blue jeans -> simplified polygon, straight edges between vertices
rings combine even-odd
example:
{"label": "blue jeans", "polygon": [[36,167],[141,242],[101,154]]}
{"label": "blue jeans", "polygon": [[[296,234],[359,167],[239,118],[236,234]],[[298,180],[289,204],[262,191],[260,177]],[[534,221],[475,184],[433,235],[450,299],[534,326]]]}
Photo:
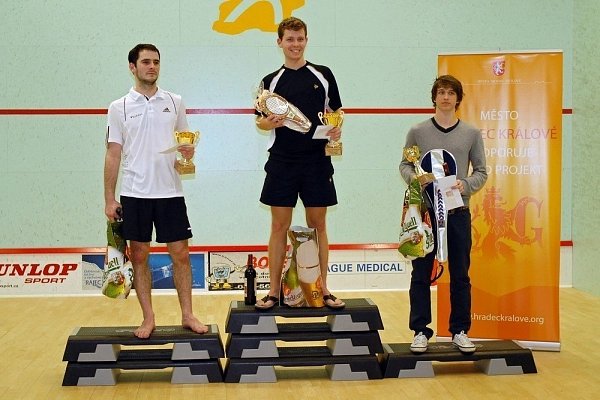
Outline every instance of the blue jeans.
{"label": "blue jeans", "polygon": [[[449,320],[449,330],[452,335],[469,330],[471,325],[471,285],[468,273],[470,265],[470,253],[472,244],[471,233],[471,214],[467,208],[448,215],[447,226],[448,262],[444,265],[445,269],[444,273],[450,273],[450,298],[451,310]],[[410,304],[409,328],[416,333],[421,332],[429,338],[433,336],[433,330],[427,326],[432,322],[430,281],[437,248],[437,237],[434,250],[425,257],[416,259],[412,261],[411,283],[409,292]],[[434,217],[429,209],[433,226],[434,234],[437,229]]]}

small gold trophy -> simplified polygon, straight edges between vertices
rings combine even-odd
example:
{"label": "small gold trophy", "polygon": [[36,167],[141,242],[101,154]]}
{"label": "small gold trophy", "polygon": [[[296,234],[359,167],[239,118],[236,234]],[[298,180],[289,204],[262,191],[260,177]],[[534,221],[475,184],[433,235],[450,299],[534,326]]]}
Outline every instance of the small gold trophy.
{"label": "small gold trophy", "polygon": [[415,168],[416,175],[418,180],[421,185],[425,185],[434,181],[435,177],[433,173],[429,173],[423,170],[419,163],[420,154],[420,150],[418,146],[414,145],[414,146],[403,149],[404,156],[408,161],[414,164]]}
{"label": "small gold trophy", "polygon": [[[319,118],[324,125],[328,125],[336,127],[341,128],[344,118],[344,112],[341,110],[333,112],[319,112],[318,115]],[[328,156],[338,156],[342,155],[342,143],[336,141],[330,140],[327,144],[325,148],[325,154]]]}
{"label": "small gold trophy", "polygon": [[[196,146],[200,133],[198,131],[194,132],[188,131],[184,131],[180,132],[175,132],[174,135],[177,145],[187,145]],[[180,175],[193,174],[195,173],[195,166],[191,160],[184,158],[180,160],[178,159],[175,163],[175,168]]]}

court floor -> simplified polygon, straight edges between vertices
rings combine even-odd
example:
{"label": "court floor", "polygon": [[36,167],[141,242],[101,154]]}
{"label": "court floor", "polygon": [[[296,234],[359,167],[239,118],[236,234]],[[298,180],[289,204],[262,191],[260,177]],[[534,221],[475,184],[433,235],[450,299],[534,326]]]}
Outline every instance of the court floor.
{"label": "court floor", "polygon": [[[435,378],[413,378],[360,381],[330,381],[324,367],[292,368],[277,367],[277,383],[244,383],[170,384],[170,370],[122,371],[116,386],[63,387],[62,381],[66,365],[62,358],[67,338],[77,326],[130,326],[140,323],[140,310],[135,295],[126,300],[113,300],[102,297],[46,297],[0,298],[0,347],[2,351],[0,362],[0,399],[124,399],[131,400],[208,398],[213,399],[340,399],[366,398],[371,399],[437,399],[600,399],[600,354],[598,342],[600,298],[569,288],[560,289],[561,352],[533,352],[538,374],[488,376],[476,369],[472,362],[434,363]],[[408,293],[404,291],[379,291],[375,292],[340,292],[335,294],[343,298],[367,297],[377,304],[385,327],[380,333],[382,343],[398,343],[411,341],[412,334],[408,329]],[[203,294],[193,296],[196,315],[205,323],[218,324],[223,342],[226,342],[225,324],[231,300],[241,300],[241,294]],[[153,298],[158,325],[179,324],[179,306],[175,295],[157,295]]]}

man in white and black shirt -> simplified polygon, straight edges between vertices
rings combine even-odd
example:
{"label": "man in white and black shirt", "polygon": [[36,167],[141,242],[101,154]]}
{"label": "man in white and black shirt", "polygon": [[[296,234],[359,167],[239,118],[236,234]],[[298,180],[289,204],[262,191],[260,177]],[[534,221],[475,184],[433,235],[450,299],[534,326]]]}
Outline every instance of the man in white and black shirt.
{"label": "man in white and black shirt", "polygon": [[[337,196],[333,178],[334,170],[330,157],[325,155],[326,139],[313,139],[316,127],[322,124],[318,116],[319,112],[341,110],[342,105],[338,88],[334,75],[327,66],[313,64],[305,60],[304,51],[308,40],[306,24],[298,18],[290,17],[279,23],[277,43],[284,55],[284,65],[276,71],[264,77],[262,83],[264,88],[281,96],[299,109],[312,123],[311,129],[304,135],[284,126],[284,117],[276,114],[266,115],[257,114],[256,124],[260,129],[271,131],[269,158],[264,168],[267,174],[264,183],[260,199],[263,204],[270,206],[272,220],[268,251],[269,255],[270,291],[265,297],[257,301],[256,308],[269,309],[278,303],[282,272],[287,242],[287,233],[298,198],[304,203],[307,226],[316,229],[319,243],[319,256],[324,304],[331,308],[342,308],[346,304],[330,292],[327,285],[327,274],[329,247],[326,226],[327,207],[337,204]],[[328,131],[329,138],[338,142],[342,132],[338,126]]]}
{"label": "man in white and black shirt", "polygon": [[[122,232],[124,239],[129,241],[129,254],[134,270],[134,287],[143,312],[143,321],[133,334],[140,338],[148,338],[156,326],[151,297],[151,273],[147,264],[154,226],[156,230],[156,242],[166,244],[173,263],[173,276],[181,307],[183,327],[198,333],[205,333],[209,329],[195,317],[192,310],[191,275],[188,240],[192,235],[180,178],[174,167],[176,152],[160,153],[174,145],[174,131],[189,131],[185,107],[180,96],[161,89],[157,86],[160,68],[160,51],[152,44],[138,44],[128,53],[129,68],[134,78],[135,84],[128,94],[111,103],[108,112],[107,145],[104,174],[105,214],[109,220],[123,219]],[[194,146],[179,146],[178,150],[186,159],[193,158]],[[120,167],[122,171],[119,202],[116,199],[116,184]]]}

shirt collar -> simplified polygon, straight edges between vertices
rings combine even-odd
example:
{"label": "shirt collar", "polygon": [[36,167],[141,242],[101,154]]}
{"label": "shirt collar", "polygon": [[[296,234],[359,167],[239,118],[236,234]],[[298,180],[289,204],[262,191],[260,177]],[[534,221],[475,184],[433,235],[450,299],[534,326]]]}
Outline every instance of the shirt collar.
{"label": "shirt collar", "polygon": [[[129,92],[129,94],[130,98],[134,101],[138,101],[145,98],[146,97],[142,94],[138,92],[132,87]],[[157,98],[158,99],[162,99],[166,97],[165,95],[165,91],[159,87],[158,86],[157,91],[153,97]]]}

